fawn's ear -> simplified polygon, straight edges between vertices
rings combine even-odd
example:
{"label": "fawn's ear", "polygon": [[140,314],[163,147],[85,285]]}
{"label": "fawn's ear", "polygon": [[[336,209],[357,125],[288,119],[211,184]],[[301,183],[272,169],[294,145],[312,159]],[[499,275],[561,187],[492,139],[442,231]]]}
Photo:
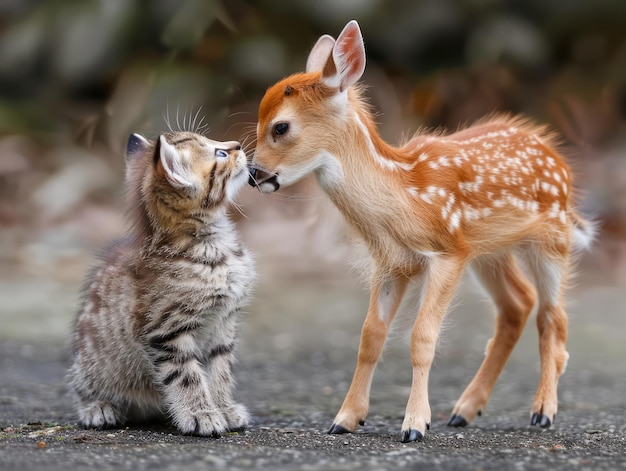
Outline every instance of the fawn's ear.
{"label": "fawn's ear", "polygon": [[188,164],[185,160],[183,155],[173,146],[169,144],[163,135],[160,135],[156,151],[159,152],[159,164],[167,180],[173,187],[181,189],[192,189],[194,185],[192,184],[193,174]]}
{"label": "fawn's ear", "polygon": [[324,67],[322,74],[323,80],[328,86],[339,89],[341,93],[358,81],[365,69],[366,58],[364,45],[360,29],[358,24],[354,19],[346,25],[333,46],[332,53]]}
{"label": "fawn's ear", "polygon": [[305,72],[321,72],[328,60],[335,44],[335,39],[329,35],[323,35],[317,41],[309,54],[306,64]]}
{"label": "fawn's ear", "polygon": [[126,148],[126,156],[125,154],[127,160],[132,158],[136,155],[142,152],[149,146],[149,142],[142,136],[138,134],[134,133],[129,135]]}

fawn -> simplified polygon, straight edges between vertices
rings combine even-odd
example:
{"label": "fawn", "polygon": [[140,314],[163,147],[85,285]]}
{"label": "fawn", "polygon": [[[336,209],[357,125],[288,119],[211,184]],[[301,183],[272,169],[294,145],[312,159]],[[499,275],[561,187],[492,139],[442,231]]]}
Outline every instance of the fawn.
{"label": "fawn", "polygon": [[[465,269],[469,267],[497,307],[495,334],[489,342],[483,364],[454,407],[448,426],[465,426],[484,410],[496,381],[536,304],[541,366],[540,382],[531,407],[531,424],[549,428],[557,413],[557,383],[566,366],[567,317],[563,307],[563,298],[575,251],[590,246],[595,228],[576,213],[570,171],[555,148],[553,135],[521,118],[496,116],[453,134],[418,134],[401,147],[392,147],[380,137],[358,81],[365,69],[365,49],[357,21],[350,21],[336,40],[324,34],[311,50],[304,73],[298,73],[270,86],[260,104],[257,131],[257,145],[252,164],[250,183],[266,194],[291,184],[313,171],[322,189],[363,239],[373,259],[369,308],[362,330],[355,373],[345,400],[328,433],[350,433],[367,418],[372,377],[392,321],[409,283],[419,283],[422,287],[419,311],[410,335],[413,379],[401,433],[402,442],[421,440],[432,422],[428,396],[428,379],[442,320]],[[534,287],[518,266],[523,261],[534,280]]]}

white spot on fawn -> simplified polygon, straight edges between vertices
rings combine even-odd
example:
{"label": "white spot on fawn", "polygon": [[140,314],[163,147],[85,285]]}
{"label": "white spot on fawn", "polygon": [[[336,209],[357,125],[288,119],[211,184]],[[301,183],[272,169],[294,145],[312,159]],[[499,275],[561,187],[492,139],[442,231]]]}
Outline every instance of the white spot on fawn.
{"label": "white spot on fawn", "polygon": [[460,224],[460,210],[456,210],[456,211],[452,213],[450,217],[449,228],[450,232],[453,232]]}
{"label": "white spot on fawn", "polygon": [[451,193],[446,204],[442,209],[442,216],[445,220],[446,219],[455,201],[455,197],[454,193]]}
{"label": "white spot on fawn", "polygon": [[554,201],[552,205],[548,214],[549,216],[550,217],[555,218],[559,217],[560,209],[560,205],[558,201]]}

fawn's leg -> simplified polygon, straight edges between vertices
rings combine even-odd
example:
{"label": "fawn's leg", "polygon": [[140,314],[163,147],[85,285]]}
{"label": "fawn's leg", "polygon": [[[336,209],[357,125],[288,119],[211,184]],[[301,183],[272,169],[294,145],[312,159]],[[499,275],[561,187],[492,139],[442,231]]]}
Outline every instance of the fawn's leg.
{"label": "fawn's leg", "polygon": [[392,277],[388,275],[381,278],[375,274],[371,282],[370,302],[366,318],[362,329],[356,368],[351,385],[342,406],[330,428],[328,433],[335,434],[351,432],[355,430],[358,424],[363,424],[368,412],[370,390],[375,368],[383,349],[389,327],[396,313],[406,289],[409,279],[404,276]]}
{"label": "fawn's leg", "polygon": [[562,249],[560,258],[556,249],[548,253],[536,251],[535,256],[529,265],[535,276],[539,301],[537,313],[537,325],[539,336],[539,345],[541,364],[541,373],[540,380],[531,409],[531,425],[539,425],[544,428],[549,427],[555,418],[558,406],[557,389],[558,379],[565,369],[569,355],[566,350],[567,332],[567,316],[562,306],[561,294],[566,284],[569,264],[567,251]]}
{"label": "fawn's leg", "polygon": [[487,344],[486,355],[477,373],[455,405],[448,425],[457,427],[466,425],[476,417],[485,407],[495,384],[522,332],[534,305],[536,296],[534,288],[526,279],[518,267],[512,254],[507,253],[503,255],[473,262],[472,267],[474,274],[495,303],[497,311],[495,332],[493,338]]}
{"label": "fawn's leg", "polygon": [[430,426],[431,414],[428,398],[428,381],[430,368],[434,358],[435,350],[441,324],[462,274],[464,266],[464,261],[448,256],[437,255],[430,258],[430,262],[426,277],[426,283],[421,306],[411,334],[411,357],[413,369],[413,377],[411,390],[402,427],[401,442],[420,441]]}

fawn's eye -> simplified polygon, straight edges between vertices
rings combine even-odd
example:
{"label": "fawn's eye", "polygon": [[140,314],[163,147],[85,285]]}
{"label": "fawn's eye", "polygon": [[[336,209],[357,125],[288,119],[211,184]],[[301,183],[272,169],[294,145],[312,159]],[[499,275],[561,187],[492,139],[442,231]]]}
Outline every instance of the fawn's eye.
{"label": "fawn's eye", "polygon": [[281,135],[285,134],[288,130],[289,129],[289,125],[288,123],[280,122],[282,123],[277,123],[274,127],[274,134],[277,135]]}
{"label": "fawn's eye", "polygon": [[224,158],[228,157],[228,153],[226,150],[220,149],[216,149],[215,152],[215,157]]}

